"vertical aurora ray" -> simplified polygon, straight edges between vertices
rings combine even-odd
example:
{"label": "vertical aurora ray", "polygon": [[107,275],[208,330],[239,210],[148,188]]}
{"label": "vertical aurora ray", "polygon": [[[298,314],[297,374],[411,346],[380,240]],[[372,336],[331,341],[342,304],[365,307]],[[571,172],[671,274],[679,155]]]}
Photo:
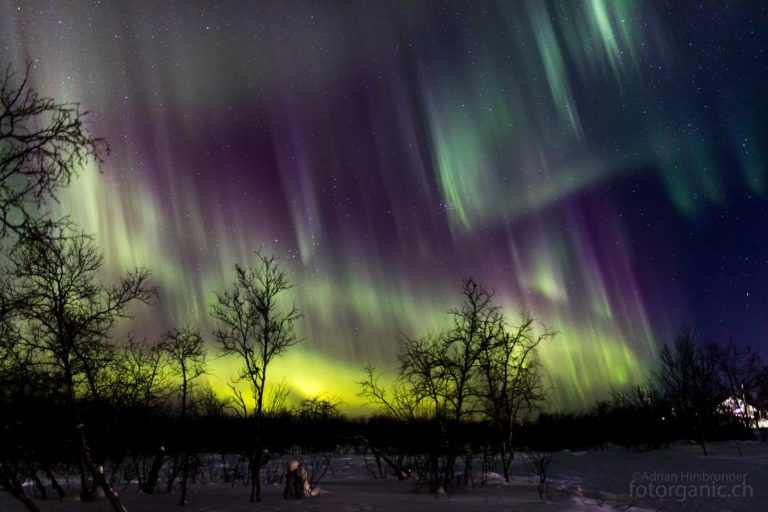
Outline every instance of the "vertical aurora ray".
{"label": "vertical aurora ray", "polygon": [[[95,235],[107,258],[107,278],[136,265],[150,267],[162,294],[158,306],[140,311],[139,334],[154,338],[164,329],[190,321],[210,333],[209,303],[231,281],[234,263],[247,264],[254,248],[280,255],[296,283],[292,296],[305,314],[300,330],[307,340],[279,363],[277,371],[299,395],[329,390],[355,405],[355,381],[365,363],[393,369],[399,338],[445,327],[448,309],[457,303],[461,277],[472,275],[497,291],[499,302],[511,316],[523,308],[561,333],[541,351],[558,406],[579,406],[646,375],[658,346],[680,323],[700,321],[725,337],[729,326],[695,314],[700,305],[740,297],[765,307],[766,287],[745,289],[761,277],[759,256],[742,265],[731,289],[699,284],[712,268],[700,251],[728,251],[685,236],[716,237],[746,229],[737,208],[764,203],[766,190],[765,77],[752,71],[766,36],[754,27],[766,22],[758,7],[746,7],[738,14],[717,11],[724,28],[711,35],[705,13],[694,6],[661,7],[655,2],[591,0],[530,2],[378,4],[175,4],[0,3],[0,53],[3,64],[34,57],[33,80],[42,93],[81,103],[91,112],[92,131],[107,138],[114,149],[101,174],[92,166],[62,195],[59,209]],[[212,379],[222,389],[236,362],[217,359]],[[758,339],[768,326],[759,322],[743,334]],[[753,250],[765,250],[759,239],[747,236]],[[723,252],[723,262],[745,256]]]}
{"label": "vertical aurora ray", "polygon": [[569,84],[564,60],[546,4],[541,2],[530,1],[526,4],[530,13],[534,35],[549,88],[552,100],[561,120],[566,123],[575,136],[579,137],[582,133],[581,125]]}

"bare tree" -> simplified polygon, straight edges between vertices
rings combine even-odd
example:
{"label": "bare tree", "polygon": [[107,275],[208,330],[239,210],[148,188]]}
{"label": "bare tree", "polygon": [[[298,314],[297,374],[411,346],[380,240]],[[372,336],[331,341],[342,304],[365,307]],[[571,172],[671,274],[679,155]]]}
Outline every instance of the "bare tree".
{"label": "bare tree", "polygon": [[30,73],[31,63],[27,62],[24,73],[16,73],[9,65],[0,76],[0,239],[11,233],[20,233],[27,227],[35,223],[45,215],[41,210],[48,199],[55,199],[58,190],[68,185],[79,169],[92,158],[99,162],[108,149],[104,140],[90,136],[85,128],[86,112],[81,110],[79,105],[74,103],[60,103],[51,98],[41,97],[30,85]]}
{"label": "bare tree", "polygon": [[242,393],[235,392],[235,400],[241,404],[244,415],[254,420],[254,438],[249,453],[249,462],[252,484],[250,502],[261,501],[261,485],[259,473],[263,463],[262,421],[265,413],[265,395],[269,367],[275,358],[300,341],[295,331],[295,324],[302,316],[295,304],[288,304],[281,300],[292,285],[288,276],[275,258],[256,252],[257,262],[252,270],[235,265],[235,282],[231,290],[217,294],[217,300],[210,310],[218,328],[213,332],[223,354],[237,356],[242,364],[237,380],[232,384],[243,383],[249,385],[254,404],[251,408]]}
{"label": "bare tree", "polygon": [[206,374],[206,359],[207,351],[203,340],[198,330],[191,327],[183,327],[166,332],[163,336],[160,347],[168,358],[171,370],[179,377],[181,415],[183,419],[187,414],[189,398],[192,389],[193,381]]}
{"label": "bare tree", "polygon": [[[499,307],[493,304],[493,294],[470,277],[463,281],[462,293],[463,301],[460,307],[449,311],[451,326],[447,331],[415,338],[403,337],[399,357],[400,368],[398,382],[390,396],[378,383],[378,378],[373,368],[367,368],[367,377],[360,383],[363,396],[381,405],[394,416],[401,418],[423,415],[433,420],[437,428],[435,439],[439,446],[435,446],[428,460],[430,484],[434,492],[447,491],[455,475],[455,464],[462,448],[460,436],[463,424],[481,413],[482,398],[489,393],[483,389],[482,362],[504,336],[504,317]],[[465,471],[465,480],[470,476]]]}
{"label": "bare tree", "polygon": [[655,378],[666,399],[673,405],[675,418],[685,434],[698,443],[703,452],[707,456],[706,439],[716,417],[718,407],[724,399],[724,392],[718,374],[718,362],[714,345],[710,344],[701,345],[696,342],[693,332],[685,327],[677,336],[672,346],[665,344],[661,351],[660,368],[655,374]]}
{"label": "bare tree", "polygon": [[420,472],[421,478],[426,478],[431,492],[442,493],[448,490],[453,476],[456,447],[452,445],[454,428],[459,426],[452,423],[453,415],[452,403],[463,402],[467,396],[451,397],[451,386],[450,377],[446,369],[448,359],[445,351],[449,344],[444,333],[430,334],[416,338],[403,337],[399,356],[400,370],[398,378],[402,387],[409,396],[415,416],[423,416],[433,421],[436,429],[430,446],[425,446],[427,458],[424,470]]}
{"label": "bare tree", "polygon": [[[181,427],[184,431],[187,417],[188,399],[193,381],[206,373],[206,349],[199,331],[190,327],[181,328],[166,332],[163,336],[161,344],[162,349],[167,355],[172,370],[180,379]],[[180,505],[186,505],[187,486],[189,475],[189,446],[182,446],[183,451]]]}
{"label": "bare tree", "polygon": [[538,477],[538,482],[537,489],[540,499],[548,502],[551,498],[549,491],[549,480],[551,476],[550,466],[553,458],[552,452],[544,450],[539,450],[529,449],[526,453],[530,470],[534,475]]}
{"label": "bare tree", "polygon": [[149,303],[155,292],[149,284],[147,271],[138,269],[122,277],[117,285],[109,286],[98,282],[97,277],[103,263],[103,256],[94,246],[91,238],[83,234],[27,229],[10,255],[9,274],[14,281],[10,295],[24,304],[18,315],[19,323],[17,344],[30,355],[30,362],[50,376],[70,410],[74,439],[80,471],[82,500],[93,500],[96,486],[101,487],[115,510],[125,510],[93,456],[86,437],[86,429],[79,410],[79,400],[86,395],[100,396],[100,377],[114,353],[114,346],[110,343],[109,334],[118,319],[129,317],[128,306],[135,301]]}
{"label": "bare tree", "polygon": [[452,328],[444,335],[441,350],[446,376],[449,383],[449,387],[446,399],[453,421],[460,422],[467,416],[475,416],[478,412],[477,399],[479,395],[478,378],[480,374],[479,362],[482,355],[486,352],[488,347],[501,337],[504,327],[504,318],[500,308],[493,303],[493,294],[471,278],[466,278],[463,283],[462,294],[464,299],[460,308],[448,311],[452,318]]}
{"label": "bare tree", "polygon": [[162,346],[157,343],[151,343],[144,340],[137,340],[129,336],[127,342],[115,347],[112,360],[106,377],[102,379],[104,391],[100,393],[102,397],[113,403],[131,407],[132,406],[149,407],[157,402],[159,398],[165,394],[169,386],[167,373],[164,369],[163,354]]}
{"label": "bare tree", "polygon": [[23,483],[20,481],[16,473],[10,466],[6,460],[3,460],[0,464],[0,485],[15,498],[22,503],[27,510],[31,512],[40,512],[39,508],[29,496],[24,489]]}
{"label": "bare tree", "polygon": [[[413,391],[420,400],[427,399],[433,407],[443,440],[445,461],[435,491],[448,490],[455,475],[455,463],[461,448],[460,432],[465,421],[478,415],[480,411],[480,361],[487,348],[501,336],[504,326],[503,313],[493,302],[493,292],[487,290],[471,277],[463,280],[462,292],[463,300],[461,307],[449,310],[452,326],[440,335],[412,340],[406,338],[400,358],[401,377],[414,385]],[[465,480],[470,476],[465,471]]]}
{"label": "bare tree", "polygon": [[[379,406],[383,415],[404,422],[416,419],[424,410],[422,404],[409,383],[400,379],[389,390],[380,383],[381,375],[373,365],[365,366],[365,377],[356,383],[361,387],[358,396],[363,398],[370,404]],[[381,462],[383,461],[390,467],[400,480],[411,477],[413,473],[405,464],[405,457],[402,452],[391,457],[381,449],[375,446],[365,436],[357,436],[355,439],[363,444],[367,450],[372,451],[376,459],[379,477],[385,474]],[[375,478],[377,473],[369,469]],[[435,476],[434,481],[439,477]]]}
{"label": "bare tree", "polygon": [[537,350],[542,341],[553,337],[556,333],[543,325],[538,332],[534,324],[534,319],[529,313],[523,313],[517,326],[507,326],[505,322],[499,321],[498,326],[483,347],[480,362],[482,378],[481,393],[484,414],[489,418],[497,433],[503,472],[506,481],[510,481],[510,469],[514,454],[514,436],[517,425],[547,399],[547,391],[543,384],[543,371],[537,356]]}
{"label": "bare tree", "polygon": [[[8,235],[16,235],[16,239],[24,238],[20,245],[30,248],[30,240],[50,238],[56,224],[60,227],[67,224],[46,219],[46,201],[55,200],[59,189],[68,185],[79,169],[92,158],[100,165],[102,156],[109,152],[105,140],[89,136],[84,124],[87,114],[78,104],[58,102],[51,98],[41,97],[30,85],[31,62],[27,61],[23,73],[16,73],[9,64],[0,74],[0,241],[8,240]],[[23,358],[25,371],[61,377],[64,368],[56,363],[69,355],[41,348],[46,342],[36,346],[23,343],[35,339],[38,333],[69,329],[68,325],[46,324],[39,315],[30,322],[29,312],[40,311],[42,286],[32,293],[5,274],[2,283],[3,295],[0,301],[0,338],[13,355]],[[14,486],[14,476],[3,470],[3,481],[17,491],[17,496],[31,511],[34,503],[24,499],[25,492],[21,486]],[[58,279],[62,276],[48,275],[25,276],[21,285],[28,285],[34,280]],[[60,493],[60,488],[47,468],[52,484]],[[65,305],[60,303],[59,312],[62,317]],[[98,365],[91,365],[92,373],[96,371]],[[85,363],[76,364],[84,368]]]}
{"label": "bare tree", "polygon": [[750,347],[739,345],[731,340],[726,345],[713,345],[712,349],[715,356],[725,392],[732,398],[737,398],[741,401],[742,413],[741,419],[746,428],[757,428],[756,420],[753,409],[758,392],[760,380],[764,367],[759,354]]}
{"label": "bare tree", "polygon": [[407,384],[401,381],[397,381],[390,392],[380,383],[381,375],[374,366],[369,365],[364,368],[365,373],[365,377],[361,380],[357,382],[361,389],[358,395],[363,398],[370,404],[374,404],[381,407],[383,414],[401,421],[412,419],[416,416],[419,404],[416,402],[416,398]]}
{"label": "bare tree", "polygon": [[325,420],[340,419],[344,416],[341,410],[343,402],[339,397],[331,395],[319,394],[315,394],[304,398],[299,405],[297,409],[298,416],[304,419],[316,419]]}
{"label": "bare tree", "polygon": [[10,287],[4,276],[0,274],[1,283],[0,288],[0,410],[0,432],[0,486],[9,493],[31,512],[39,512],[39,508],[27,493],[24,484],[26,468],[25,463],[31,463],[29,450],[21,444],[22,431],[33,430],[27,423],[23,408],[20,412],[14,404],[26,404],[30,402],[30,397],[40,389],[41,376],[30,364],[28,351],[21,350],[17,345],[18,331],[18,323],[15,319],[19,304],[12,304],[8,294]]}
{"label": "bare tree", "polygon": [[264,406],[264,412],[265,416],[276,417],[289,415],[291,411],[288,403],[288,399],[291,393],[291,389],[285,379],[282,379],[279,383],[271,385],[269,397]]}

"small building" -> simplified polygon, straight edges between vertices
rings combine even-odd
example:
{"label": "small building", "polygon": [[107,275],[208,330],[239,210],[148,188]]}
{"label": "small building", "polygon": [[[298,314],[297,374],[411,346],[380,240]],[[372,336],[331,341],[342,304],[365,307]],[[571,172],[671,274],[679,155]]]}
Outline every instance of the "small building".
{"label": "small building", "polygon": [[721,403],[720,408],[724,413],[729,414],[741,419],[752,427],[763,428],[768,428],[768,414],[765,410],[761,410],[749,404],[739,397],[731,396]]}

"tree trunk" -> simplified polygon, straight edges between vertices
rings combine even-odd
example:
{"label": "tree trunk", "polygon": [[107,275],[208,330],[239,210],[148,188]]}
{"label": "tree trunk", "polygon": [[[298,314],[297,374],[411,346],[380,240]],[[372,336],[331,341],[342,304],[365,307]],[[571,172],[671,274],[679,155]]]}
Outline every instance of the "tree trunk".
{"label": "tree trunk", "polygon": [[512,436],[512,432],[505,433],[506,439],[502,442],[500,447],[503,473],[506,483],[510,482],[511,478],[511,464],[514,458],[514,450]]}
{"label": "tree trunk", "polygon": [[185,433],[182,442],[182,451],[183,449],[182,461],[181,494],[179,505],[182,506],[186,505],[186,500],[189,466],[188,448],[189,444],[187,440],[186,427],[187,392],[187,379],[186,368],[184,364],[182,364],[182,385],[181,422],[182,428]]}
{"label": "tree trunk", "polygon": [[252,484],[251,497],[250,502],[254,503],[254,497],[256,502],[261,502],[261,488],[260,471],[263,460],[263,451],[261,439],[261,431],[263,411],[263,396],[265,381],[265,373],[266,367],[261,371],[261,386],[258,393],[257,399],[257,403],[255,411],[255,430],[254,451],[251,457],[251,472]]}
{"label": "tree trunk", "polygon": [[250,503],[261,502],[261,490],[260,471],[262,460],[262,455],[260,446],[260,442],[251,458],[250,464],[251,480],[251,488]]}
{"label": "tree trunk", "polygon": [[181,495],[179,505],[182,506],[186,505],[187,484],[188,478],[189,462],[189,458],[186,450],[183,455],[182,464],[181,492]]}
{"label": "tree trunk", "polygon": [[[85,466],[89,471],[93,480],[94,487],[98,486],[102,489],[106,497],[116,512],[127,512],[118,497],[117,494],[111,487],[107,481],[103,472],[103,468],[96,466],[92,459],[89,446],[88,448],[83,425],[78,425],[77,429],[79,433],[78,438],[79,443],[80,455]],[[93,496],[93,490],[89,492]]]}
{"label": "tree trunk", "polygon": [[40,510],[27,494],[18,479],[6,472],[5,468],[0,465],[0,485],[12,495],[16,499],[21,502],[28,511],[33,512],[40,512]]}
{"label": "tree trunk", "polygon": [[706,443],[704,439],[700,439],[699,444],[703,452],[704,457],[705,456],[708,456],[708,451],[706,447]]}
{"label": "tree trunk", "polygon": [[66,495],[65,491],[58,482],[55,477],[49,465],[45,463],[43,469],[52,487],[57,493],[60,501],[63,501]]}
{"label": "tree trunk", "polygon": [[446,458],[443,477],[442,482],[442,487],[444,492],[448,493],[451,488],[451,483],[455,474],[454,469],[455,465],[456,457],[450,450]]}
{"label": "tree trunk", "polygon": [[[103,472],[103,468],[97,467],[92,458],[85,434],[85,429],[80,419],[73,385],[71,375],[67,371],[67,385],[68,397],[72,410],[76,433],[76,444],[79,454],[82,487],[81,492],[81,496],[84,501],[92,501],[95,496],[95,488],[97,485],[102,488],[106,497],[116,512],[127,512],[125,508],[120,501],[116,493],[107,482]],[[93,486],[89,491],[87,488],[87,474],[88,472],[93,480]]]}
{"label": "tree trunk", "polygon": [[354,440],[358,440],[365,444],[374,454],[378,467],[380,476],[384,476],[380,461],[383,460],[394,471],[398,478],[398,480],[402,480],[411,476],[410,470],[404,469],[402,462],[403,455],[398,455],[398,461],[396,462],[390,458],[380,449],[373,445],[363,436],[355,436]]}
{"label": "tree trunk", "polygon": [[165,455],[165,447],[160,447],[153,460],[153,462],[148,475],[146,481],[141,484],[140,490],[145,493],[150,494],[154,493],[158,483],[159,476],[159,472],[162,467]]}
{"label": "tree trunk", "polygon": [[179,462],[179,456],[178,451],[172,455],[172,457],[167,477],[166,488],[166,492],[170,494],[173,490],[173,487],[178,476],[180,471]]}
{"label": "tree trunk", "polygon": [[83,502],[89,502],[94,500],[93,487],[89,478],[89,472],[81,456],[78,453],[78,468],[80,476],[80,500]]}
{"label": "tree trunk", "polygon": [[41,499],[46,500],[48,499],[48,494],[46,490],[44,485],[38,476],[35,470],[30,470],[29,474],[36,488],[40,494]]}
{"label": "tree trunk", "polygon": [[511,479],[511,464],[515,453],[509,450],[506,450],[501,453],[503,473],[506,482],[509,483]]}

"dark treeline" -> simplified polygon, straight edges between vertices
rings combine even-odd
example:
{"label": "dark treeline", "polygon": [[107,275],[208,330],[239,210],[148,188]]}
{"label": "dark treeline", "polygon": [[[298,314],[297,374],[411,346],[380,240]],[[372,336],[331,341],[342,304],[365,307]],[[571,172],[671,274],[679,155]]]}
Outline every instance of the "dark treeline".
{"label": "dark treeline", "polygon": [[[247,446],[255,428],[255,419],[236,414],[204,387],[193,400],[186,419],[181,417],[179,399],[148,404],[82,401],[80,418],[88,428],[89,447],[104,469],[109,485],[118,490],[135,482],[146,492],[180,492],[184,467],[192,485],[214,482],[251,486]],[[314,457],[351,452],[364,455],[371,478],[389,477],[414,480],[414,487],[433,491],[433,459],[447,464],[447,444],[435,433],[445,426],[435,417],[394,418],[390,415],[351,419],[339,413],[338,404],[315,398],[304,401],[301,406],[264,415],[261,422],[263,449],[259,478],[281,480],[285,456]],[[602,449],[613,444],[640,451],[662,449],[676,441],[702,442],[697,433],[692,437],[689,423],[673,410],[672,400],[630,401],[619,393],[611,400],[598,403],[588,411],[579,413],[543,413],[517,425],[513,449],[527,457],[564,450]],[[70,492],[68,480],[78,474],[77,450],[73,450],[70,430],[58,419],[68,413],[67,402],[52,403],[48,396],[36,396],[28,391],[22,396],[2,395],[3,436],[0,443],[4,464],[11,464],[16,480],[34,483],[33,494],[55,500]],[[453,426],[452,439],[457,447],[450,487],[483,485],[488,472],[503,470],[498,446],[503,439],[491,421],[477,417]],[[715,409],[703,437],[705,441],[755,438],[754,420],[734,415],[724,409]],[[327,469],[327,464],[316,460],[313,466]]]}

